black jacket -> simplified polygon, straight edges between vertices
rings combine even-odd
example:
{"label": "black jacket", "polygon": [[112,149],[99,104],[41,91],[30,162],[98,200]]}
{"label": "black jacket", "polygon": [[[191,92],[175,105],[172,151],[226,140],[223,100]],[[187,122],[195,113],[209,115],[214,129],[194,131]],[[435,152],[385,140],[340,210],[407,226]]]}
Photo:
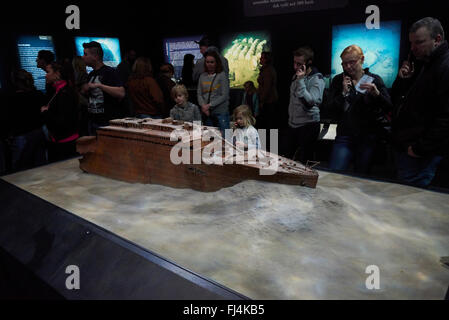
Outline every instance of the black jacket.
{"label": "black jacket", "polygon": [[[393,107],[389,93],[381,77],[375,74],[371,73],[365,68],[365,74],[374,78],[373,82],[381,93],[377,98],[369,94],[362,94],[358,92],[352,87],[348,97],[344,98],[342,94],[343,88],[343,73],[337,75],[333,79],[327,96],[327,100],[323,107],[325,108],[325,112],[338,122],[337,129],[337,135],[342,136],[351,136],[371,134],[380,134],[382,131],[382,119],[392,111]],[[349,102],[345,110],[345,101]]]}
{"label": "black jacket", "polygon": [[20,136],[43,126],[43,124],[40,118],[40,108],[48,102],[40,91],[36,90],[31,91],[21,92],[15,92],[6,96],[4,101],[2,101],[3,112],[5,112],[4,117],[4,124],[1,128],[6,130],[8,136]]}
{"label": "black jacket", "polygon": [[395,106],[393,121],[393,136],[396,147],[403,151],[407,150],[408,146],[412,146],[413,151],[418,155],[424,156],[429,155],[448,155],[449,141],[449,49],[448,44],[446,41],[435,50],[424,64],[421,71],[415,78],[409,79],[402,79],[398,77],[393,85],[393,94],[397,102]]}
{"label": "black jacket", "polygon": [[73,88],[66,86],[60,90],[50,104],[48,111],[44,112],[44,119],[51,136],[57,141],[65,139],[78,132],[78,96],[76,92]]}

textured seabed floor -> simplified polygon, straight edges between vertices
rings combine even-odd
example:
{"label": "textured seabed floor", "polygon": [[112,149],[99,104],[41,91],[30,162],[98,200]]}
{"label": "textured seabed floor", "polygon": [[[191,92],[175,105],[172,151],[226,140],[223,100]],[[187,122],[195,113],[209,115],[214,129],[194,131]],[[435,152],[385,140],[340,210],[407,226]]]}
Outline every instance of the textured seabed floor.
{"label": "textured seabed floor", "polygon": [[[449,270],[440,264],[440,257],[449,256],[449,195],[396,184],[378,182],[322,172],[316,189],[254,181],[247,181],[214,193],[204,193],[186,189],[175,189],[158,185],[131,184],[85,173],[79,169],[77,158],[4,177],[3,179],[25,190],[164,257],[178,264],[254,299],[443,299],[449,285]],[[377,265],[380,270],[380,290],[368,290],[364,284],[369,275],[364,272],[368,265]]]}

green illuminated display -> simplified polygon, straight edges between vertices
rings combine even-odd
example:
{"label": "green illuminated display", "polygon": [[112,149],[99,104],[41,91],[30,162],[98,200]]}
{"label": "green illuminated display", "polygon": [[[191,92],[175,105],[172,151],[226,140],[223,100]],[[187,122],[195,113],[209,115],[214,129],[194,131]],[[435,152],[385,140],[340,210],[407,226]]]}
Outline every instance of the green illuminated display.
{"label": "green illuminated display", "polygon": [[257,79],[259,72],[259,62],[262,51],[269,51],[269,36],[264,33],[251,33],[253,34],[240,35],[232,37],[223,47],[223,56],[229,61],[229,69],[230,87],[243,87],[243,84],[247,81],[253,81],[257,87]]}

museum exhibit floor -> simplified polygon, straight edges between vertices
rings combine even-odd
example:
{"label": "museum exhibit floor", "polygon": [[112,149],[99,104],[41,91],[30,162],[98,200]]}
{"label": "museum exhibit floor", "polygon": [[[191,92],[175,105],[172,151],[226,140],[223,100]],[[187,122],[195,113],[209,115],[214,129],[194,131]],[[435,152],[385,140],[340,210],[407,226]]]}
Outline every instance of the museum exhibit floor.
{"label": "museum exhibit floor", "polygon": [[[441,257],[449,255],[449,195],[407,186],[363,179],[320,171],[317,189],[255,181],[247,181],[213,193],[206,193],[185,189],[175,189],[158,185],[131,184],[81,172],[77,158],[2,177],[5,181],[160,255],[188,269],[253,299],[443,299],[449,285],[449,271],[440,262]],[[369,290],[366,286],[366,268],[373,265],[379,268],[380,290]]]}

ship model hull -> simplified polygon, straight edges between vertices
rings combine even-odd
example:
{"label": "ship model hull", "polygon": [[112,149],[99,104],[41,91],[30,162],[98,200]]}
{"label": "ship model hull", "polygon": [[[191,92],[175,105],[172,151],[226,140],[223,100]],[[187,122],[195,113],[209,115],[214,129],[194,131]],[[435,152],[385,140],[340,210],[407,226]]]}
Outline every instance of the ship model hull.
{"label": "ship model hull", "polygon": [[[248,164],[208,164],[204,163],[198,164],[173,164],[170,160],[170,156],[174,143],[165,136],[156,130],[141,130],[137,129],[127,130],[127,128],[109,126],[101,128],[97,131],[97,137],[82,137],[77,142],[77,151],[84,156],[80,160],[80,167],[83,171],[115,179],[133,183],[158,184],[176,188],[188,188],[205,192],[213,192],[225,187],[229,187],[245,180],[260,180],[270,182],[305,186],[315,188],[318,180],[318,174],[315,170],[307,168],[305,175],[295,168],[287,170],[290,165],[300,167],[299,163],[271,154],[271,155],[279,158],[280,169],[275,174],[267,175],[261,175],[260,166]],[[197,151],[202,152],[206,144],[202,143],[198,151],[191,147],[191,151]],[[286,168],[285,163],[291,164]],[[193,163],[192,156],[189,162]]]}

